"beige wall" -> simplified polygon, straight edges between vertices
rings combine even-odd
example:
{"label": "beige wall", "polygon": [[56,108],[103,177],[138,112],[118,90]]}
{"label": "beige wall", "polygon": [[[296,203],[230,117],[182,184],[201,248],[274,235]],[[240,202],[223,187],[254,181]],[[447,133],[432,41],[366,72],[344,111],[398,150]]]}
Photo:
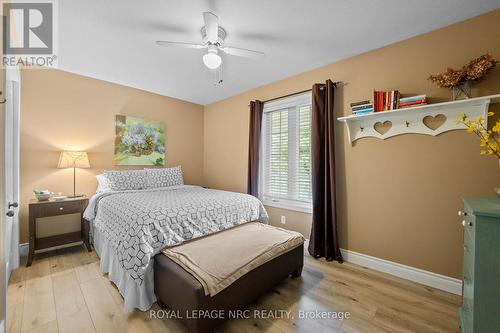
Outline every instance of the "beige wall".
{"label": "beige wall", "polygon": [[[20,193],[21,201],[21,243],[27,242],[27,202],[32,196],[32,189],[48,189],[55,192],[72,193],[73,180],[72,169],[56,169],[60,151],[65,149],[82,150],[88,151],[92,168],[77,170],[77,192],[88,194],[95,193],[96,183],[94,175],[99,173],[104,169],[116,169],[113,165],[114,133],[114,118],[116,114],[133,115],[163,121],[166,127],[166,162],[167,166],[182,165],[186,183],[191,184],[201,184],[203,163],[203,106],[130,88],[61,71],[44,69],[22,70],[22,82],[21,157]],[[59,227],[43,223],[49,227],[39,231],[46,235],[59,231]]]}
{"label": "beige wall", "polygon": [[[72,171],[56,169],[59,151],[65,149],[80,149],[89,151],[92,170],[78,170],[77,191],[92,195],[96,185],[94,175],[105,169],[113,168],[113,127],[115,114],[133,115],[165,121],[166,126],[167,166],[182,164],[187,183],[207,185],[211,187],[246,192],[248,137],[248,101],[255,99],[263,100],[310,88],[314,82],[323,82],[328,78],[348,82],[336,93],[338,116],[349,113],[348,103],[369,97],[372,89],[398,89],[405,94],[427,93],[433,102],[450,99],[450,92],[436,87],[426,80],[429,74],[442,71],[448,67],[458,67],[470,59],[487,52],[500,60],[500,9],[489,14],[264,86],[205,107],[135,89],[55,70],[25,70],[22,74],[21,171],[21,242],[27,242],[27,202],[34,188],[47,188],[56,192],[70,192],[72,188]],[[496,160],[479,156],[478,140],[464,131],[449,132],[436,137],[417,135],[404,135],[383,141],[369,138],[360,140],[351,148],[343,127],[338,123],[337,161],[338,165],[338,206],[341,247],[447,275],[459,278],[462,258],[462,235],[456,211],[461,208],[461,195],[492,196],[492,187],[500,185],[500,171]],[[281,214],[287,217],[287,227],[309,235],[311,215],[268,207],[272,223],[278,226]],[[474,86],[475,96],[500,93],[500,68],[496,68],[487,79]],[[42,232],[47,235],[56,230],[57,221]]]}
{"label": "beige wall", "polygon": [[[479,156],[478,139],[464,131],[447,132],[437,137],[418,135],[404,135],[383,141],[371,138],[361,139],[351,148],[344,127],[339,123],[336,128],[338,135],[337,149],[338,179],[337,186],[340,241],[340,247],[454,277],[460,277],[462,254],[462,230],[456,213],[461,207],[461,196],[493,196],[493,187],[500,185],[500,170],[497,160]],[[450,91],[438,88],[427,80],[429,74],[440,72],[449,67],[458,68],[469,60],[488,52],[500,60],[500,9],[476,18],[342,61],[255,89],[205,107],[204,144],[204,175],[206,184],[211,187],[237,191],[246,191],[248,137],[248,102],[255,99],[264,100],[310,88],[314,82],[323,82],[328,78],[348,82],[336,93],[337,116],[350,113],[349,103],[368,98],[373,88],[381,90],[399,89],[403,94],[428,94],[432,102],[450,99]],[[311,215],[269,207],[271,223],[279,225],[280,215],[287,216],[289,227],[309,235]],[[500,66],[483,82],[474,85],[474,96],[500,93]]]}

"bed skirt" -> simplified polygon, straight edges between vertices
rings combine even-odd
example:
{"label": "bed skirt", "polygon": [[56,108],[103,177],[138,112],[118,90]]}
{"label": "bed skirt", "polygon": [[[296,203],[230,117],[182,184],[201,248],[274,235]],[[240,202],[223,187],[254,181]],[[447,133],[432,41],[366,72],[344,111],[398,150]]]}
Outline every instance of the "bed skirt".
{"label": "bed skirt", "polygon": [[131,312],[136,308],[142,311],[148,310],[157,299],[154,292],[154,287],[153,260],[151,260],[147,268],[142,285],[139,285],[134,281],[120,265],[116,255],[108,240],[95,228],[93,228],[93,244],[97,254],[100,259],[100,271],[108,274],[108,278],[116,285],[120,293],[124,299],[124,312]]}

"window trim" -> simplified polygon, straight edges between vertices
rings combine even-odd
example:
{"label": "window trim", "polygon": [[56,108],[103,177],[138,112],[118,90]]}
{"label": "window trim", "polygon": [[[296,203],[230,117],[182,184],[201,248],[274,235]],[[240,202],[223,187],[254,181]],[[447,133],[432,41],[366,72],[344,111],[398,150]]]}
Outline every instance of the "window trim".
{"label": "window trim", "polygon": [[[265,196],[263,192],[265,183],[264,162],[266,157],[262,154],[268,149],[263,146],[266,141],[264,137],[266,132],[264,126],[266,125],[264,121],[266,112],[267,113],[293,107],[299,107],[306,104],[311,106],[312,102],[312,93],[311,91],[265,103],[263,109],[263,119],[260,144],[259,169],[259,198],[265,206],[267,206],[284,209],[306,213],[312,214],[312,201],[290,199]],[[292,146],[288,149],[293,149]]]}
{"label": "window trim", "polygon": [[313,207],[312,206],[312,202],[305,202],[307,201],[297,202],[292,200],[282,199],[261,198],[262,203],[266,206],[283,209],[296,211],[306,213],[312,214]]}

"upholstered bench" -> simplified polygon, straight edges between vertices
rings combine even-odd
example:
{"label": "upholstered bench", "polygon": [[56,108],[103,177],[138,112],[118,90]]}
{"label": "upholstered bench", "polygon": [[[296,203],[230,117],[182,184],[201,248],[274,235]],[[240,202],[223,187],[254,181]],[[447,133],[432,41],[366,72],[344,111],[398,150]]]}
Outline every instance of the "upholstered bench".
{"label": "upholstered bench", "polygon": [[[154,271],[155,292],[160,306],[168,309],[174,318],[180,319],[191,332],[209,332],[224,321],[231,318],[235,311],[242,309],[272,288],[277,284],[290,275],[296,277],[301,275],[303,264],[303,241],[298,244],[296,239],[293,247],[252,269],[221,290],[214,295],[207,294],[207,289],[200,281],[199,276],[196,277],[177,260],[162,253],[155,256]],[[229,242],[234,242],[234,250],[233,255],[239,251],[240,242],[231,237],[231,230],[224,232]],[[196,250],[213,251],[213,247],[203,248],[211,243],[209,241],[205,246],[202,241],[195,241]],[[224,265],[224,257],[220,256],[218,264]]]}

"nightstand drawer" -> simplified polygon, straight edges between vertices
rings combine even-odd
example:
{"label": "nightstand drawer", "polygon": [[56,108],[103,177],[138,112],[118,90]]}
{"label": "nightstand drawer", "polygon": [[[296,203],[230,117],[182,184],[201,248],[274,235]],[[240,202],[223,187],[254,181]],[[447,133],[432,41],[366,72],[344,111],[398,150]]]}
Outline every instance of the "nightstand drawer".
{"label": "nightstand drawer", "polygon": [[56,202],[44,205],[43,208],[44,216],[54,216],[68,214],[78,213],[82,212],[82,203],[78,201],[73,202],[69,202],[67,201],[65,202],[59,202],[61,203]]}

